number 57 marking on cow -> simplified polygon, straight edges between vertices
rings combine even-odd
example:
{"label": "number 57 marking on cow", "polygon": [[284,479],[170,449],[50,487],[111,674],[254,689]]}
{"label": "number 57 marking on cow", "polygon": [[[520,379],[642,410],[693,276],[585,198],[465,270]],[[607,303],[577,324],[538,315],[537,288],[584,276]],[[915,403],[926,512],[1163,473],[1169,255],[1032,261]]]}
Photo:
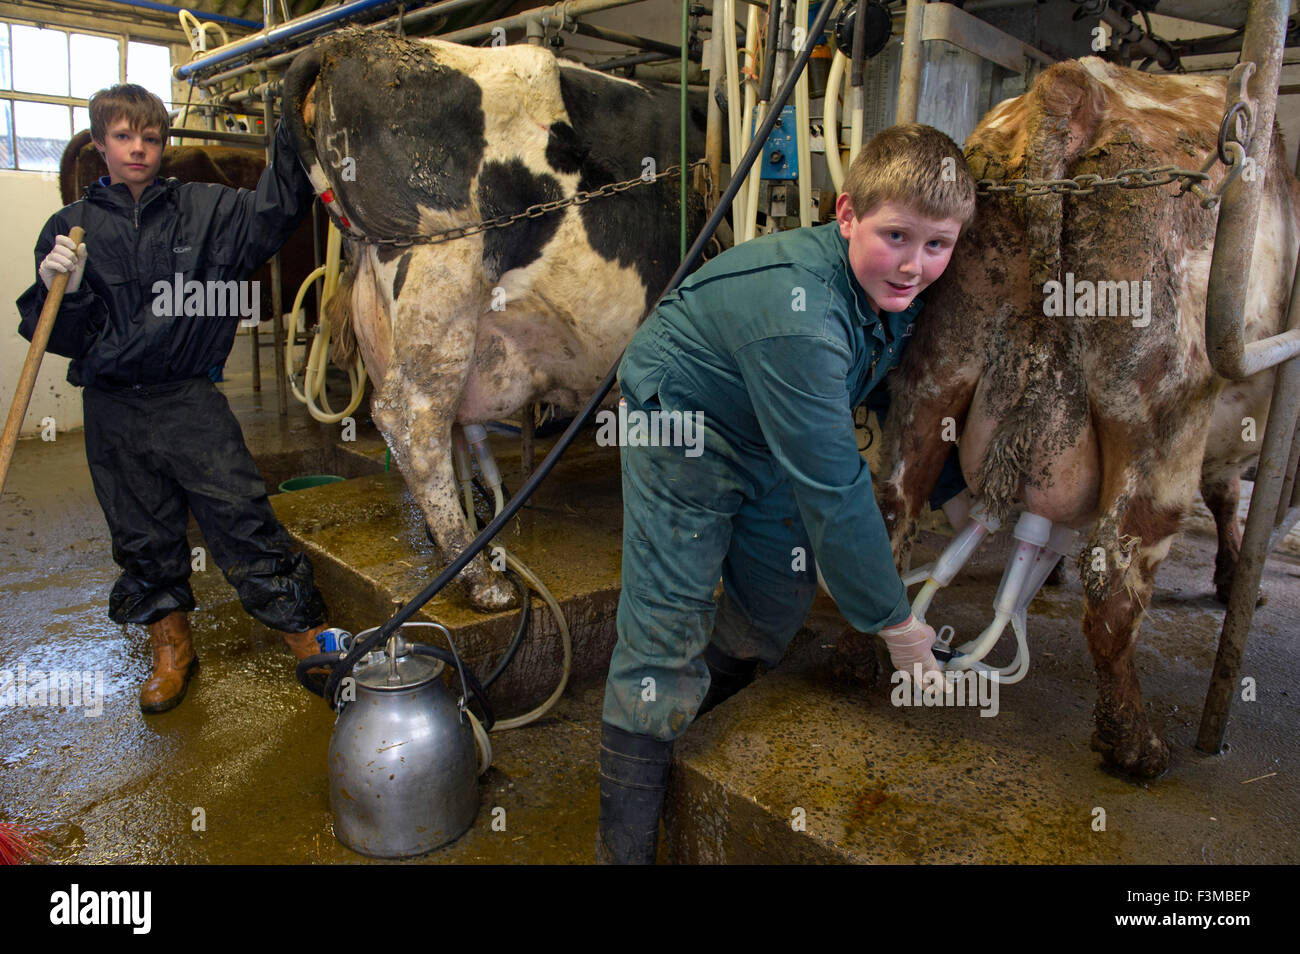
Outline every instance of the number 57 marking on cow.
{"label": "number 57 marking on cow", "polygon": [[[338,129],[325,137],[325,147],[329,154],[331,165],[340,170],[342,178],[346,181],[355,181],[355,171],[356,161],[350,154],[347,129]],[[338,144],[341,139],[342,148],[340,149]]]}

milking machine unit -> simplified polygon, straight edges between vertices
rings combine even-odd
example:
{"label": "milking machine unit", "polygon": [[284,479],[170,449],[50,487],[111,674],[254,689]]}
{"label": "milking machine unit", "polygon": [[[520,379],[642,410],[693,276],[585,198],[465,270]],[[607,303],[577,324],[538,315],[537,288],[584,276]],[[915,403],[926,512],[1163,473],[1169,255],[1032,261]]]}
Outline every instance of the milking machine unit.
{"label": "milking machine unit", "polygon": [[[1071,550],[1078,538],[1076,531],[1029,512],[1023,512],[1013,531],[1017,546],[1010,556],[994,601],[994,619],[980,636],[953,649],[949,644],[953,631],[951,626],[941,627],[934,653],[949,671],[976,670],[1004,684],[1022,680],[1028,671],[1027,620],[1028,606],[1058,562]],[[906,586],[925,581],[913,603],[912,612],[919,620],[925,620],[931,601],[939,589],[949,584],[985,539],[999,531],[1000,523],[978,499],[970,510],[968,523],[945,549],[937,561],[902,576]],[[1008,666],[992,667],[982,662],[1001,636],[1009,622],[1017,641],[1017,654]]]}
{"label": "milking machine unit", "polygon": [[[513,641],[491,675],[480,684],[460,656],[445,626],[409,620],[466,567],[515,515],[563,455],[615,383],[620,355],[592,395],[521,489],[506,501],[495,466],[480,434],[455,435],[457,473],[464,488],[468,473],[464,453],[472,445],[495,506],[495,516],[437,577],[385,623],[352,636],[341,630],[328,630],[317,637],[323,652],[298,662],[298,681],[339,710],[329,750],[331,803],[338,839],[360,853],[381,857],[404,857],[424,853],[459,837],[472,823],[478,808],[477,778],[491,763],[487,730],[519,727],[539,717],[553,705],[565,688],[572,657],[568,628],[556,600],[529,569],[507,552],[504,557],[522,597],[523,612]],[[484,691],[509,664],[528,625],[529,587],[538,591],[556,619],[564,652],[564,674],[552,695],[531,713],[496,723]],[[689,272],[727,212],[781,113],[773,109],[761,122],[710,217],[662,293],[672,292]],[[772,102],[788,102],[815,44],[805,43]],[[451,649],[407,640],[411,630],[421,627],[438,631]],[[835,3],[823,3],[808,33],[821,37]],[[449,671],[460,696],[442,681],[443,672]],[[472,495],[466,494],[469,521],[473,527]],[[471,702],[481,709],[481,720],[470,708]]]}

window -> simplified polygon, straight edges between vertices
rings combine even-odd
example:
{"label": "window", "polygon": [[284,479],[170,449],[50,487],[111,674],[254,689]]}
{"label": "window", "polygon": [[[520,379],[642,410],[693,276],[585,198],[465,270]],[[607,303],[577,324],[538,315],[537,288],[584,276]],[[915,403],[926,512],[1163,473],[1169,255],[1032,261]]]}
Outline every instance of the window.
{"label": "window", "polygon": [[63,150],[74,131],[89,128],[88,98],[99,90],[124,80],[141,85],[160,97],[172,109],[171,52],[167,45],[132,40],[128,37],[80,32],[0,21],[0,169],[56,171]]}

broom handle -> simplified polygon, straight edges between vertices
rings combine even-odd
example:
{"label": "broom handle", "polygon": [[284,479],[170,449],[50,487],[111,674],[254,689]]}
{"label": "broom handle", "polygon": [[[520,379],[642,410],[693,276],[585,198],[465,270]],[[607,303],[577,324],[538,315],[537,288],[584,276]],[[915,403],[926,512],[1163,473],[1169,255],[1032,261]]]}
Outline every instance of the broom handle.
{"label": "broom handle", "polygon": [[[16,388],[13,400],[0,442],[0,493],[2,493],[17,440],[35,385],[37,376],[70,275],[65,271],[54,276],[43,308],[38,320]],[[68,234],[76,248],[84,240],[84,230],[79,226],[74,226]]]}

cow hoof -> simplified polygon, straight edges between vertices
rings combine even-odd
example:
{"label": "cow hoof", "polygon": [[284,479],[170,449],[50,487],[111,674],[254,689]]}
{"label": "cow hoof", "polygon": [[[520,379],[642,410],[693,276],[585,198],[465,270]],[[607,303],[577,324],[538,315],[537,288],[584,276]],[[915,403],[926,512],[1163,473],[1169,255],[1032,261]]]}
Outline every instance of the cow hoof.
{"label": "cow hoof", "polygon": [[1134,779],[1147,780],[1158,778],[1167,772],[1170,764],[1170,750],[1167,744],[1157,736],[1148,731],[1144,740],[1139,734],[1122,738],[1117,742],[1113,743],[1104,738],[1100,732],[1094,732],[1090,748],[1102,755],[1105,764]]}
{"label": "cow hoof", "polygon": [[467,588],[471,604],[477,609],[487,611],[498,611],[506,609],[518,604],[518,592],[506,582],[502,581],[489,580],[484,582],[468,584]]}

